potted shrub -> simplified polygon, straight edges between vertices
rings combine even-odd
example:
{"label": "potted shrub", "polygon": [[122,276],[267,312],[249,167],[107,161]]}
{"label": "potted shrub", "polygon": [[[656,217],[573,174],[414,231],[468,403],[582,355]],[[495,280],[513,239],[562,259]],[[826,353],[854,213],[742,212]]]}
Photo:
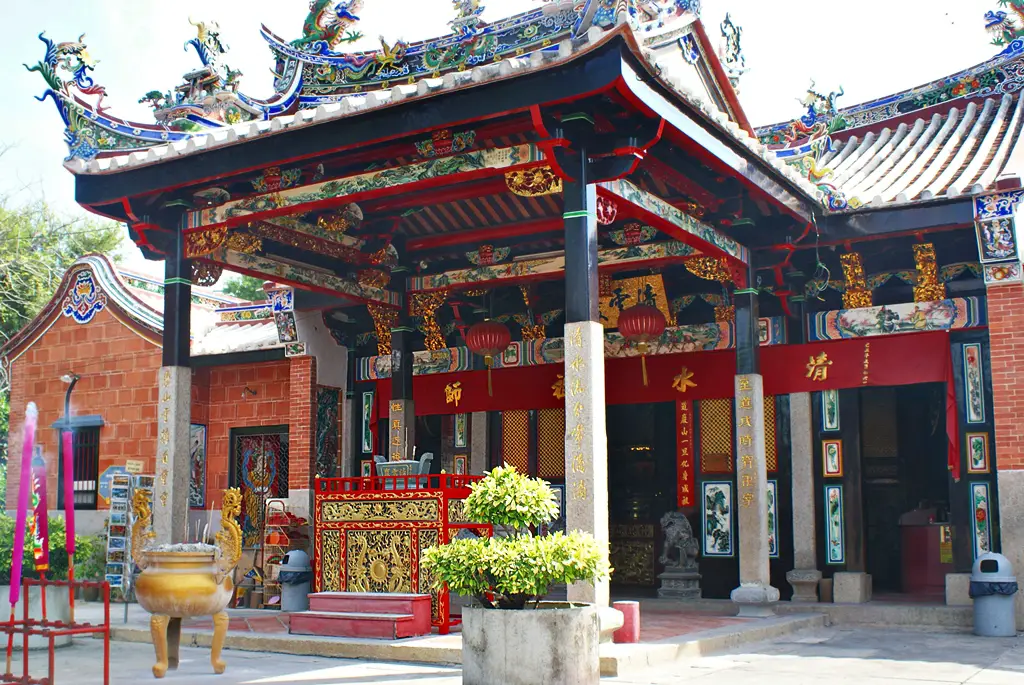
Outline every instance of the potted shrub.
{"label": "potted shrub", "polygon": [[469,685],[509,685],[598,683],[600,673],[598,652],[599,619],[597,606],[541,601],[552,585],[594,581],[608,577],[607,551],[591,535],[577,531],[540,536],[533,532],[558,517],[555,493],[545,481],[527,477],[512,468],[498,467],[474,485],[464,507],[469,520],[493,524],[495,537],[457,540],[425,551],[422,562],[433,583],[447,586],[452,593],[475,598],[476,606],[464,607],[462,624],[463,682]]}

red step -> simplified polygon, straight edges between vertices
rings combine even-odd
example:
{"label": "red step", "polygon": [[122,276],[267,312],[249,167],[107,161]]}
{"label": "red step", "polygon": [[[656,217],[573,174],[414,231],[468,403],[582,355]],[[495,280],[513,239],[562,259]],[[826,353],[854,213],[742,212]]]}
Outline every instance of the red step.
{"label": "red step", "polygon": [[327,636],[396,639],[429,634],[431,627],[431,610],[430,595],[424,594],[390,593],[326,592],[309,594],[310,611],[291,614],[290,633]]}
{"label": "red step", "polygon": [[406,614],[387,614],[352,612],[323,612],[307,611],[291,615],[289,632],[293,634],[337,637],[374,638],[391,640],[418,636],[425,634],[416,629],[414,616]]}

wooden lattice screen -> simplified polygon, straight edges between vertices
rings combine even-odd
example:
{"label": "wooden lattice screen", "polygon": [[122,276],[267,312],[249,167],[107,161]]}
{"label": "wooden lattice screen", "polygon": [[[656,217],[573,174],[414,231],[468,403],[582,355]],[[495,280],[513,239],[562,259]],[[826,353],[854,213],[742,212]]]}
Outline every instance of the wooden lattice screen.
{"label": "wooden lattice screen", "polygon": [[537,463],[538,476],[547,479],[562,479],[565,475],[565,414],[562,408],[555,409],[543,409],[538,411],[537,421],[538,427]]}
{"label": "wooden lattice screen", "polygon": [[514,467],[523,473],[530,474],[529,463],[530,429],[529,412],[525,410],[502,411],[502,451],[503,463]]}

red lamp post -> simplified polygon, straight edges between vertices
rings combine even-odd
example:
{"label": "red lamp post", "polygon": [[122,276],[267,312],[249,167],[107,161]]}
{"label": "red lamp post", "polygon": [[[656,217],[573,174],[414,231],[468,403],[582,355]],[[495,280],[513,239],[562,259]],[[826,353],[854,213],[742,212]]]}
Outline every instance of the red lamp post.
{"label": "red lamp post", "polygon": [[618,329],[628,342],[635,344],[641,356],[644,387],[648,385],[648,380],[645,357],[649,349],[648,343],[659,338],[666,328],[666,319],[660,310],[655,307],[646,305],[636,305],[621,312],[618,319]]}
{"label": "red lamp post", "polygon": [[501,323],[490,320],[486,320],[473,325],[466,333],[466,341],[469,348],[473,353],[483,356],[488,372],[488,394],[492,396],[491,370],[494,361],[494,357],[504,352],[511,342],[511,335],[507,327]]}

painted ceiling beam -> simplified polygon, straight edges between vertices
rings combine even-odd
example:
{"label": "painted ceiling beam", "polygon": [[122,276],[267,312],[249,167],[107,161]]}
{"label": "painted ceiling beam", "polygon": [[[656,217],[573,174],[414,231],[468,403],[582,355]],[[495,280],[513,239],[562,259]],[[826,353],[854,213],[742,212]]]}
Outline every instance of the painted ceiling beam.
{"label": "painted ceiling beam", "polygon": [[788,187],[781,182],[781,174],[764,163],[759,164],[751,159],[753,154],[746,150],[739,152],[720,138],[726,134],[716,134],[709,130],[710,125],[697,120],[683,111],[648,83],[652,79],[645,72],[642,76],[623,58],[621,67],[622,77],[618,82],[618,90],[623,96],[667,121],[670,125],[665,136],[713,166],[732,176],[737,176],[753,193],[762,193],[778,204],[788,213],[801,221],[810,221],[815,212],[823,213],[819,204],[811,198]]}
{"label": "painted ceiling beam", "polygon": [[534,144],[523,144],[514,146],[467,152],[447,157],[432,159],[400,167],[384,168],[350,176],[238,199],[214,207],[187,212],[185,224],[187,232],[225,226],[234,226],[258,220],[313,211],[390,194],[402,193],[502,174],[507,171],[528,167],[543,161],[543,155]]}
{"label": "painted ceiling beam", "polygon": [[406,244],[406,250],[411,251],[421,251],[470,244],[483,244],[493,241],[558,231],[562,230],[564,226],[564,220],[560,217],[521,222],[444,234],[414,238],[409,239]]}
{"label": "painted ceiling beam", "polygon": [[200,259],[221,264],[232,271],[289,285],[352,299],[358,302],[398,307],[402,306],[402,299],[397,293],[384,289],[367,287],[325,271],[301,266],[267,257],[243,253],[222,247],[204,256]]}
{"label": "painted ceiling beam", "polygon": [[748,249],[728,236],[701,222],[656,196],[641,189],[624,178],[598,183],[598,195],[608,198],[614,198],[617,203],[625,206],[627,212],[680,241],[690,244],[705,254],[723,256],[745,265],[750,264],[750,255]]}
{"label": "painted ceiling beam", "polygon": [[366,243],[357,237],[338,232],[327,230],[314,223],[304,221],[295,216],[282,216],[263,220],[262,222],[283,229],[308,236],[322,241],[334,243],[360,251]]}
{"label": "painted ceiling beam", "polygon": [[[446,289],[464,289],[512,285],[527,282],[557,279],[563,277],[565,266],[565,255],[561,253],[484,266],[452,270],[436,274],[415,276],[408,279],[408,292],[422,292]],[[678,262],[701,254],[697,249],[680,241],[666,241],[653,243],[598,250],[598,268],[604,273],[657,266],[662,264]]]}
{"label": "painted ceiling beam", "polygon": [[862,239],[869,237],[902,233],[929,232],[939,229],[947,229],[974,226],[974,213],[973,198],[967,197],[951,201],[945,200],[931,204],[896,207],[887,206],[883,210],[831,215],[819,219],[818,223],[824,240],[841,242]]}

